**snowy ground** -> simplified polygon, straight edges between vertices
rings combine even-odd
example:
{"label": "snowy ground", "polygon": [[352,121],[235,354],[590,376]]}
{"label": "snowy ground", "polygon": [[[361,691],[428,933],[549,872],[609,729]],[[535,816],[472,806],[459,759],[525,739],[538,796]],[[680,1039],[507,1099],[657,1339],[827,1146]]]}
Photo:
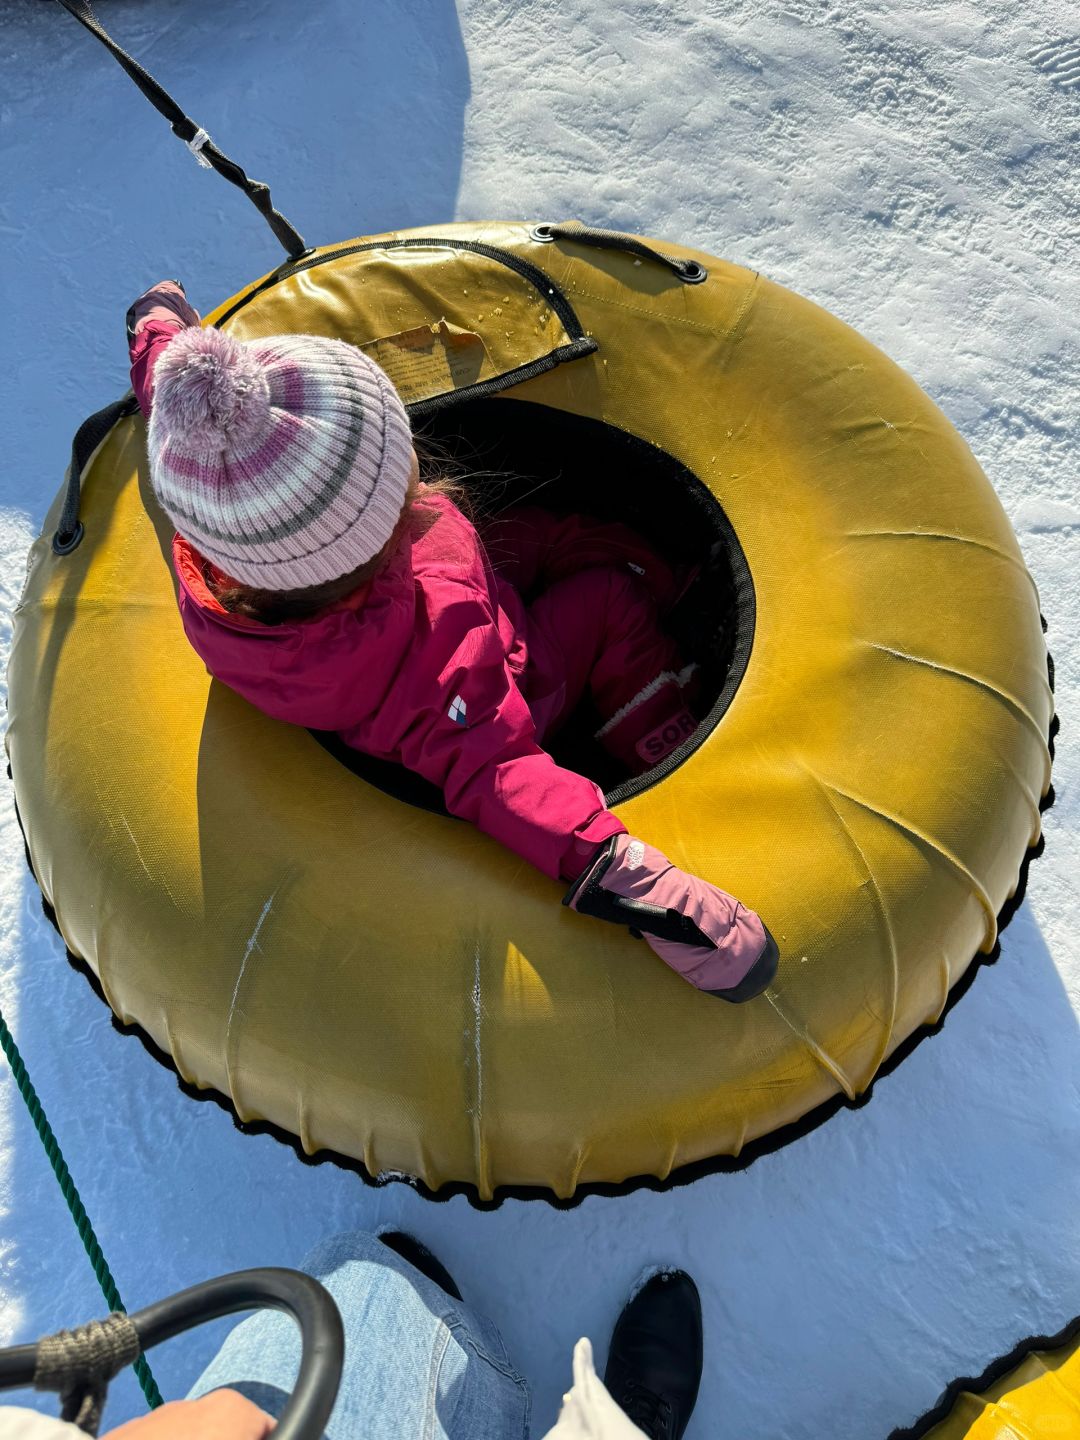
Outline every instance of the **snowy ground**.
{"label": "snowy ground", "polygon": [[[982,973],[943,1029],[882,1084],[870,1103],[748,1170],[666,1194],[588,1200],[572,1213],[509,1202],[495,1214],[425,1203],[401,1186],[375,1193],[330,1166],[307,1168],[272,1140],[242,1138],[215,1106],[190,1103],[134,1039],[122,1040],[42,919],[6,794],[0,786],[0,995],[130,1307],[236,1266],[294,1262],[330,1231],[394,1220],[426,1239],[499,1326],[534,1386],[538,1434],[554,1414],[576,1336],[589,1332],[602,1355],[622,1296],[648,1262],[684,1264],[699,1278],[706,1310],[707,1377],[689,1439],[877,1440],[927,1407],[953,1375],[976,1372],[1025,1333],[1053,1331],[1080,1309],[1080,807],[1074,718],[1080,686],[1080,485],[1077,480],[1080,283],[1080,23],[1067,2],[824,0],[603,0],[326,0],[300,7],[281,0],[98,0],[102,17],[316,243],[450,218],[571,217],[685,240],[760,270],[830,308],[905,365],[962,432],[1003,497],[1041,591],[1058,668],[1057,806],[1046,817],[1047,846],[996,966]],[[179,274],[202,309],[279,261],[270,233],[239,194],[196,167],[97,44],[53,4],[7,0],[0,29],[0,280],[6,401],[0,519],[0,603],[5,641],[29,540],[61,478],[76,422],[125,388],[122,313],[153,279]],[[95,1282],[10,1078],[0,1065],[0,1341],[23,1340],[100,1311]],[[153,1357],[165,1394],[181,1395],[214,1346],[204,1330]],[[113,1424],[141,1408],[132,1379],[114,1387]]]}

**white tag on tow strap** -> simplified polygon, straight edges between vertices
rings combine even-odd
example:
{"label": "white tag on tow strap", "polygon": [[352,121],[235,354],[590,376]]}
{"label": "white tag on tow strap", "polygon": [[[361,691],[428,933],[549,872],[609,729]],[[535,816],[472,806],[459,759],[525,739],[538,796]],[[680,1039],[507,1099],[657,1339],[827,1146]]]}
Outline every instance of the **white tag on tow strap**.
{"label": "white tag on tow strap", "polygon": [[190,151],[194,156],[200,167],[209,169],[213,168],[210,161],[202,154],[203,147],[211,140],[208,133],[200,127],[191,139],[185,142]]}

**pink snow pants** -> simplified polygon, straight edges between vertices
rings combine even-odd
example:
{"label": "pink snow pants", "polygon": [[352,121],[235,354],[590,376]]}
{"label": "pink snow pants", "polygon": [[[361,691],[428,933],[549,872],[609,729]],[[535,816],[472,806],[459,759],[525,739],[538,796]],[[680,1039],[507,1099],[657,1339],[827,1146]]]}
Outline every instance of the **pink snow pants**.
{"label": "pink snow pants", "polygon": [[512,511],[482,536],[499,578],[534,596],[525,607],[526,670],[519,682],[543,744],[555,735],[588,691],[603,722],[597,738],[635,774],[661,759],[697,725],[688,708],[684,665],[676,642],[663,631],[660,615],[676,598],[679,583],[666,563],[630,528],[571,516],[561,520],[539,509]]}

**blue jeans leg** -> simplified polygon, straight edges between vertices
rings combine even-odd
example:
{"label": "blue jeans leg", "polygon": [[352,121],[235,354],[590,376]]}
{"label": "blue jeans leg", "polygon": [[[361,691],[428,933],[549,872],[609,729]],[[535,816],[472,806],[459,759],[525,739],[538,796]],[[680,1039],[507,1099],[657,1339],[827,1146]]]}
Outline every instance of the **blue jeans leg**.
{"label": "blue jeans leg", "polygon": [[[451,1297],[371,1235],[355,1232],[330,1238],[308,1255],[302,1268],[319,1279],[332,1294],[341,1313],[345,1332],[345,1365],[339,1395],[325,1434],[327,1440],[508,1440],[528,1440],[530,1402],[526,1383],[510,1363],[495,1325]],[[299,1360],[299,1332],[291,1318],[265,1310],[238,1324],[190,1392],[193,1399],[225,1385],[238,1390],[271,1414],[279,1415],[295,1381]]]}

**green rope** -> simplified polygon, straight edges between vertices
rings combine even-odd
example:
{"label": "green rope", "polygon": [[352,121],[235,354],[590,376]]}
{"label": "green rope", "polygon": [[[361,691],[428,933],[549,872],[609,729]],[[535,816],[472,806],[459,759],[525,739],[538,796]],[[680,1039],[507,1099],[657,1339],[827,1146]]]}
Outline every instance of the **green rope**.
{"label": "green rope", "polygon": [[[117,1287],[62,1153],[28,1073],[15,1041],[0,1009],[0,1043],[11,1067],[12,1072],[51,1164],[110,1311],[126,1312]],[[148,1405],[152,1410],[164,1402],[145,1356],[140,1355],[134,1367]]]}

